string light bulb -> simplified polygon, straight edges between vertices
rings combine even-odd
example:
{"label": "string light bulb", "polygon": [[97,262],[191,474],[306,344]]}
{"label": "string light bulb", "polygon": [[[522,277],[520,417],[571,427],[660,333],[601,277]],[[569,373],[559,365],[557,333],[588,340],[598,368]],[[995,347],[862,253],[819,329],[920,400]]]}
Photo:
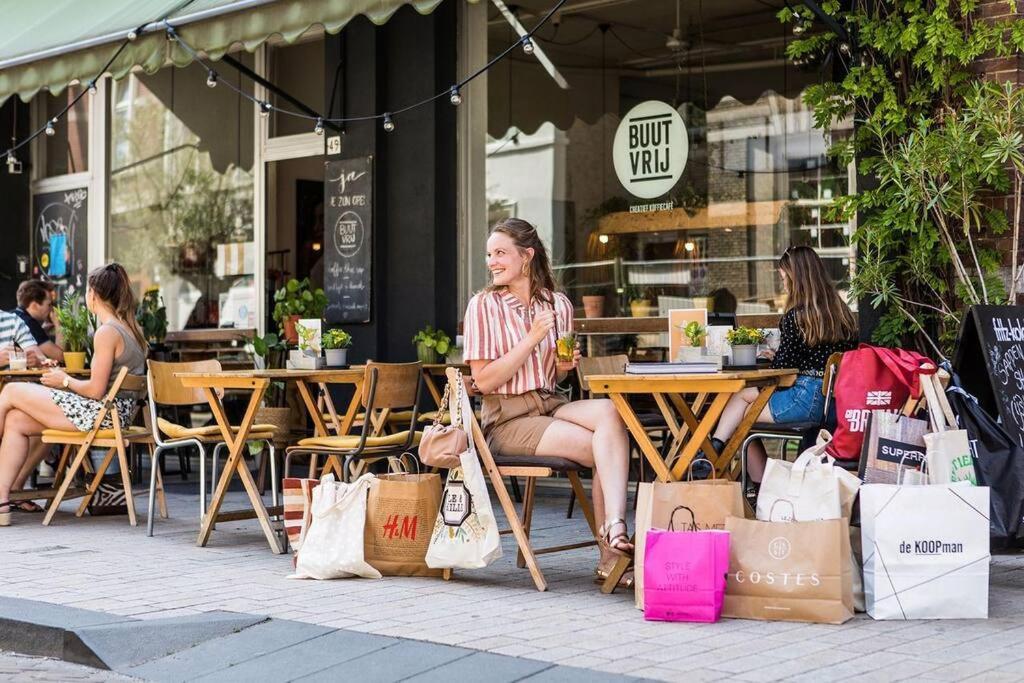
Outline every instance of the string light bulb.
{"label": "string light bulb", "polygon": [[899,79],[902,77],[903,73],[901,69],[898,68],[893,71],[893,74],[894,78]]}
{"label": "string light bulb", "polygon": [[534,55],[535,47],[529,35],[523,37],[522,44],[523,51],[528,55]]}
{"label": "string light bulb", "polygon": [[851,48],[849,44],[845,42],[843,42],[838,45],[839,52],[848,57],[851,53]]}
{"label": "string light bulb", "polygon": [[51,137],[55,135],[56,131],[54,124],[58,121],[55,117],[47,122],[45,129],[46,136]]}
{"label": "string light bulb", "polygon": [[218,83],[218,74],[212,69],[208,71],[208,75],[206,81],[207,87],[212,88],[216,87]]}
{"label": "string light bulb", "polygon": [[319,136],[324,136],[324,129],[323,120],[321,117],[317,117],[314,129],[314,133]]}
{"label": "string light bulb", "polygon": [[463,100],[458,86],[452,86],[450,93],[450,101],[452,105],[457,106],[461,104]]}
{"label": "string light bulb", "polygon": [[263,118],[267,118],[271,112],[272,106],[269,101],[260,101],[259,105],[260,107],[260,114]]}
{"label": "string light bulb", "polygon": [[97,87],[94,81],[93,81],[88,84],[88,92],[90,96],[94,96],[97,92]]}
{"label": "string light bulb", "polygon": [[802,23],[796,23],[793,28],[793,35],[800,36],[806,32],[806,26]]}
{"label": "string light bulb", "polygon": [[395,124],[392,119],[390,113],[385,113],[384,118],[383,127],[385,131],[389,133],[395,131]]}
{"label": "string light bulb", "polygon": [[126,37],[128,41],[133,42],[138,38],[138,32],[133,29],[128,32]]}

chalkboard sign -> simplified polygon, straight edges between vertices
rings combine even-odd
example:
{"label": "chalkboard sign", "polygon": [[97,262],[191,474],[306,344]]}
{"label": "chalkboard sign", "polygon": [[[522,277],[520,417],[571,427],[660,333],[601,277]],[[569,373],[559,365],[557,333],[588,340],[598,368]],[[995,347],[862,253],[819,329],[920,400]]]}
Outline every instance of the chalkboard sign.
{"label": "chalkboard sign", "polygon": [[67,190],[37,194],[33,196],[33,252],[39,273],[75,292],[85,287],[87,252],[87,225],[88,191],[85,187]]}
{"label": "chalkboard sign", "polygon": [[965,317],[959,334],[954,366],[966,391],[974,395],[982,407],[991,415],[999,415],[1004,429],[1024,447],[1024,307],[1010,306],[972,306]]}
{"label": "chalkboard sign", "polygon": [[371,313],[372,197],[373,178],[371,157],[325,162],[325,181],[324,290],[328,299],[326,318],[329,323],[369,322]]}

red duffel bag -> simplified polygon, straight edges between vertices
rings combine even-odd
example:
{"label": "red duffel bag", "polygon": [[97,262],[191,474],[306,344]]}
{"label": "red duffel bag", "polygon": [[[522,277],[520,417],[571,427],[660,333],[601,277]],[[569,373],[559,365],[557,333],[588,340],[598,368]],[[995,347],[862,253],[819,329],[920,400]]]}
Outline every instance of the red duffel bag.
{"label": "red duffel bag", "polygon": [[902,410],[908,398],[919,398],[921,393],[920,374],[933,374],[937,369],[935,363],[923,355],[903,349],[892,349],[861,344],[858,349],[844,353],[834,388],[834,395],[837,423],[828,451],[836,459],[854,460],[859,458],[869,416],[872,410],[884,410],[897,413]]}

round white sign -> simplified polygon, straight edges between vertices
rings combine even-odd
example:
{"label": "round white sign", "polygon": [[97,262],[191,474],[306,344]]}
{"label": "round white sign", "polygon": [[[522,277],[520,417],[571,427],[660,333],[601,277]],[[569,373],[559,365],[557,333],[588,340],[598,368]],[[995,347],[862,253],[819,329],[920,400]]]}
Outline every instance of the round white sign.
{"label": "round white sign", "polygon": [[684,169],[688,155],[688,140],[686,128],[681,116],[669,103],[650,99],[632,108],[618,126],[613,144],[613,160],[616,173],[623,187],[634,196],[647,199],[659,197],[668,192],[678,181]]}

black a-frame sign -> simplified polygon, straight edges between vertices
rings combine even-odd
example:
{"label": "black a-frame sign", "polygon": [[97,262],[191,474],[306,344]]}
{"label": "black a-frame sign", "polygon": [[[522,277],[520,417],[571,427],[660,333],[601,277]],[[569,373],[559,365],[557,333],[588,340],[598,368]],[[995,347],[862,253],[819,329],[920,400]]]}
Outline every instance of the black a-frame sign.
{"label": "black a-frame sign", "polygon": [[999,416],[1003,427],[1020,445],[1024,447],[1024,307],[1012,306],[978,306],[970,307],[961,326],[953,365],[960,378],[964,389],[975,396],[982,407],[992,416]]}

